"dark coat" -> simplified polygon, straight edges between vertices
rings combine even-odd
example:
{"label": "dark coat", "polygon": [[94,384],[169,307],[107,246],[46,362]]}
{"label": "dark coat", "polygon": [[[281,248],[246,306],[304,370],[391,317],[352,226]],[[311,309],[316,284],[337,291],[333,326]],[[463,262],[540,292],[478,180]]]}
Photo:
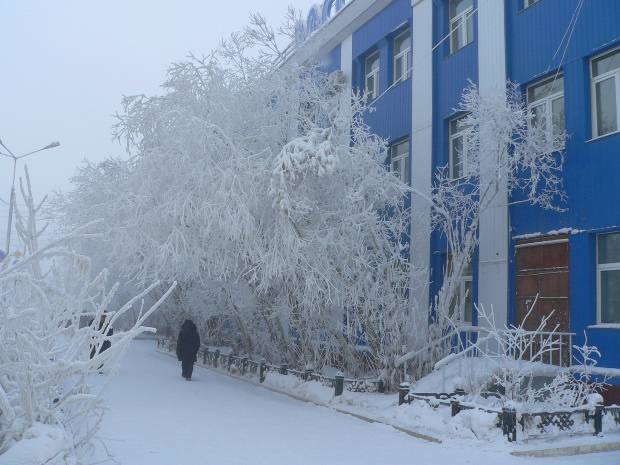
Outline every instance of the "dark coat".
{"label": "dark coat", "polygon": [[[111,347],[111,342],[109,339],[105,339],[98,353],[101,353]],[[106,335],[108,337],[112,337],[114,333],[113,328],[108,324]],[[98,331],[102,331],[104,328],[104,326],[107,322],[102,318],[99,323]],[[91,345],[91,349],[90,358],[92,359],[97,354],[96,350],[96,346]],[[92,326],[94,319],[90,319],[89,326]]]}
{"label": "dark coat", "polygon": [[185,320],[180,331],[177,341],[176,353],[179,361],[192,362],[196,362],[197,358],[197,353],[200,347],[200,338],[195,324],[190,320]]}

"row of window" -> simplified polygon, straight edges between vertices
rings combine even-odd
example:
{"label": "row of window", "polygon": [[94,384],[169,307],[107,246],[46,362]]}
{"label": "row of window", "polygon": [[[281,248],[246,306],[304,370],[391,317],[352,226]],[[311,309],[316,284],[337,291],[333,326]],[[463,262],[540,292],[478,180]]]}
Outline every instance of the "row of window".
{"label": "row of window", "polygon": [[[392,53],[393,73],[393,84],[396,84],[407,79],[410,75],[411,36],[409,28],[395,37],[393,41]],[[365,94],[368,100],[371,101],[378,97],[379,88],[380,56],[378,51],[368,56],[365,60],[364,65],[364,84]]]}
{"label": "row of window", "polygon": [[[594,139],[620,131],[620,49],[616,49],[591,60],[592,128]],[[560,74],[528,87],[527,92],[528,109],[531,115],[531,124],[543,129],[551,140],[565,130],[564,89],[564,80]],[[466,115],[461,115],[449,121],[449,159],[450,175],[456,179],[466,176],[468,153]]]}
{"label": "row of window", "polygon": [[[473,5],[473,0],[450,0],[449,8],[450,14],[450,41],[451,53],[454,53],[473,41],[474,32]],[[393,85],[405,80],[410,76],[411,50],[411,34],[409,28],[395,37],[392,44]],[[369,101],[375,100],[379,93],[380,53],[377,51],[367,56],[364,62],[364,91]]]}

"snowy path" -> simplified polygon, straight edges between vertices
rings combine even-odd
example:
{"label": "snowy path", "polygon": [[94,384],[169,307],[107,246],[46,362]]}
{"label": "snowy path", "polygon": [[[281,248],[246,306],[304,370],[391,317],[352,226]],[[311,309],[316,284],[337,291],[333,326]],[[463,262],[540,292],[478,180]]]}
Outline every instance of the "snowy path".
{"label": "snowy path", "polygon": [[[329,409],[298,401],[212,371],[196,367],[193,381],[189,383],[181,378],[179,364],[172,358],[155,351],[155,342],[141,340],[134,343],[107,394],[110,410],[105,417],[100,435],[117,461],[124,465],[385,465],[399,464],[502,465],[535,463],[542,465],[597,465],[617,463],[619,454],[594,454],[578,457],[534,460],[519,458],[495,451],[480,444],[465,445],[429,444],[383,425],[367,423]],[[97,461],[104,459],[99,450]]]}

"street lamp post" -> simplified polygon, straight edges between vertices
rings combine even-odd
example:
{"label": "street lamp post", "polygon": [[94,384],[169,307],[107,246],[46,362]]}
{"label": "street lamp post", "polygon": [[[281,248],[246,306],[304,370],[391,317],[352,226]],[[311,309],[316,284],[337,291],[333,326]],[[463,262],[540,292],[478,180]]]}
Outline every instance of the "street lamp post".
{"label": "street lamp post", "polygon": [[4,148],[8,153],[0,152],[1,155],[13,160],[13,166],[11,188],[7,231],[6,240],[6,248],[5,252],[8,257],[9,253],[11,239],[12,221],[13,211],[15,203],[15,185],[17,162],[19,160],[44,150],[51,149],[59,146],[60,142],[53,142],[39,149],[20,155],[16,155],[5,145],[0,138],[0,146]]}

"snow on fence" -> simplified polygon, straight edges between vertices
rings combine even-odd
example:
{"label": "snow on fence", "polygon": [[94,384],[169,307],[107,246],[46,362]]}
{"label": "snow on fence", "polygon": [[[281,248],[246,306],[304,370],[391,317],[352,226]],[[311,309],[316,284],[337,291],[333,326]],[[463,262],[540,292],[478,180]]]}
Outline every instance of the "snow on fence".
{"label": "snow on fence", "polygon": [[[402,383],[399,388],[399,405],[409,404],[416,400],[425,402],[433,408],[449,407],[453,417],[466,410],[475,410],[486,413],[497,414],[496,426],[502,430],[503,435],[511,442],[517,441],[517,425],[520,425],[522,433],[534,429],[541,435],[551,431],[572,433],[589,431],[596,436],[603,433],[604,418],[610,418],[609,424],[620,428],[620,406],[605,406],[601,403],[591,406],[553,411],[527,412],[519,413],[516,409],[504,406],[500,410],[481,406],[463,400],[467,393],[463,390],[459,389],[451,393],[411,393],[409,383]],[[493,392],[482,393],[483,397],[499,396]]]}
{"label": "snow on fence", "polygon": [[[259,361],[253,360],[246,356],[241,356],[230,353],[224,353],[218,348],[212,349],[206,346],[199,355],[203,364],[218,369],[243,376],[249,375],[259,379],[260,384],[264,382],[267,373],[271,372],[283,375],[292,375],[304,381],[315,381],[334,389],[334,396],[340,396],[345,389],[352,392],[370,392],[385,393],[385,382],[380,379],[360,379],[346,378],[341,372],[333,376],[328,376],[309,369],[301,370],[289,367],[286,363],[278,365],[269,363],[264,360]],[[175,352],[176,342],[172,339],[157,339],[157,347],[171,352]]]}
{"label": "snow on fence", "polygon": [[441,369],[453,362],[457,364],[460,376],[462,368],[462,362],[464,358],[481,357],[489,359],[510,358],[517,360],[539,363],[561,367],[570,367],[573,359],[573,341],[574,333],[553,331],[529,331],[521,328],[499,329],[491,329],[479,326],[461,326],[449,332],[440,338],[431,341],[421,348],[407,353],[396,359],[396,366],[402,367],[402,379],[408,379],[411,375],[415,379],[419,379],[432,371]]}

